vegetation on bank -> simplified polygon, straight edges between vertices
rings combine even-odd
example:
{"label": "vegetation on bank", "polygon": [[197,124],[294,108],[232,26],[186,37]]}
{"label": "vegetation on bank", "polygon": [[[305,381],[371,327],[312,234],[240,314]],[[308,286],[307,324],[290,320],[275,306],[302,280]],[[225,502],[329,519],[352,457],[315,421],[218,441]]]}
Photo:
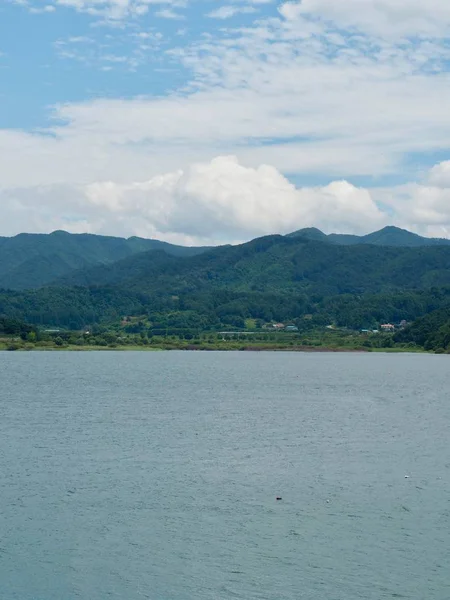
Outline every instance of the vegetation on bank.
{"label": "vegetation on bank", "polygon": [[139,333],[126,332],[127,324],[112,328],[98,327],[90,331],[75,331],[63,330],[47,331],[13,320],[0,319],[0,349],[12,351],[25,350],[185,350],[221,351],[230,350],[253,351],[304,351],[315,352],[326,351],[425,352],[450,353],[450,318],[446,326],[448,330],[448,340],[439,334],[435,346],[431,345],[429,337],[423,338],[422,343],[416,342],[418,326],[422,332],[424,326],[416,323],[396,333],[372,333],[319,327],[303,331],[288,332],[284,331],[250,330],[218,332],[209,331],[199,332],[194,330],[176,334],[148,329],[143,330]]}
{"label": "vegetation on bank", "polygon": [[0,314],[26,322],[41,328],[56,328],[76,330],[98,326],[113,327],[126,315],[136,317],[129,326],[128,333],[140,333],[142,328],[169,331],[175,335],[193,330],[197,332],[230,329],[245,329],[247,320],[254,320],[257,329],[270,322],[292,323],[301,330],[318,328],[333,324],[337,327],[355,330],[376,328],[380,323],[398,323],[403,320],[411,322],[435,310],[450,308],[450,287],[376,293],[327,295],[318,293],[306,294],[294,294],[281,291],[271,292],[221,290],[175,294],[170,293],[150,295],[117,288],[45,288],[23,292],[0,291]]}

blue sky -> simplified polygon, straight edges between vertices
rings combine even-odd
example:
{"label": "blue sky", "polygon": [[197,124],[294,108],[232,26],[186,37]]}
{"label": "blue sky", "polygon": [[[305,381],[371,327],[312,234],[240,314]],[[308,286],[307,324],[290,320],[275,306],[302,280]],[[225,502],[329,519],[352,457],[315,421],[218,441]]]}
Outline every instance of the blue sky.
{"label": "blue sky", "polygon": [[391,223],[428,235],[450,237],[450,72],[450,2],[441,0],[367,0],[303,0],[299,2],[168,0],[0,0],[0,200],[4,216],[0,235],[12,235],[21,231],[50,231],[57,228],[120,235],[140,235],[184,243],[227,242],[314,225],[329,231],[366,232]]}
{"label": "blue sky", "polygon": [[[178,61],[173,59],[168,53],[172,48],[182,47],[201,39],[205,34],[222,37],[225,20],[206,16],[220,7],[216,2],[196,2],[190,5],[172,8],[164,3],[151,5],[147,14],[120,18],[110,18],[106,9],[103,15],[93,16],[66,6],[56,8],[50,12],[44,12],[55,4],[37,1],[33,3],[3,2],[0,6],[0,45],[3,56],[1,67],[0,126],[30,129],[47,125],[52,105],[65,102],[78,102],[96,98],[131,98],[138,95],[157,96],[170,93],[186,85],[190,79],[190,72]],[[252,14],[241,14],[226,19],[226,26],[249,26],[255,18],[276,14],[276,5],[264,3],[252,8]],[[164,10],[171,11],[176,18],[170,18],[164,13],[158,16]]]}

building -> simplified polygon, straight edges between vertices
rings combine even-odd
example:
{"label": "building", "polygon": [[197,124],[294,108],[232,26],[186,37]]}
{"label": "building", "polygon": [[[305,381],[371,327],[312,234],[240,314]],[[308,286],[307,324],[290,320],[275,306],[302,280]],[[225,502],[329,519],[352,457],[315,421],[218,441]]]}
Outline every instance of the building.
{"label": "building", "polygon": [[395,331],[395,326],[389,323],[385,324],[381,324],[381,326],[380,327],[383,332],[388,333]]}
{"label": "building", "polygon": [[281,330],[285,328],[285,325],[282,323],[268,323],[264,325],[263,324],[263,329],[269,329],[273,330],[273,329],[277,330]]}

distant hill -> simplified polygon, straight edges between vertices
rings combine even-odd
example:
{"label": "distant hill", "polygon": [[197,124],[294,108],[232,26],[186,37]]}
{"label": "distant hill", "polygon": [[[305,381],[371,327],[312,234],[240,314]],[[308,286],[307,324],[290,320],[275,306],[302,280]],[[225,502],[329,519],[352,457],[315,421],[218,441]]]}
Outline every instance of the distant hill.
{"label": "distant hill", "polygon": [[366,244],[356,245],[337,245],[309,240],[302,237],[268,236],[237,246],[216,248],[195,256],[180,260],[163,252],[147,252],[128,257],[113,264],[80,270],[54,281],[54,285],[75,286],[104,286],[123,287],[130,291],[142,293],[175,294],[204,290],[224,289],[245,292],[273,292],[319,294],[325,295],[374,293],[384,290],[426,289],[435,286],[450,285],[450,246],[416,247],[389,247]]}
{"label": "distant hill", "polygon": [[11,289],[28,289],[47,285],[59,277],[63,277],[76,270],[89,268],[98,265],[106,265],[144,251],[162,250],[167,254],[180,257],[193,256],[209,248],[179,246],[156,240],[133,237],[127,239],[115,237],[86,234],[72,234],[62,231],[56,231],[50,234],[29,234],[25,233],[9,238],[0,238],[0,288]]}
{"label": "distant hill", "polygon": [[344,234],[326,234],[316,228],[304,228],[287,235],[287,237],[303,237],[312,240],[332,243],[339,245],[348,245],[367,244],[381,246],[404,247],[421,247],[423,246],[450,245],[450,239],[432,238],[427,238],[397,227],[392,226],[388,226],[380,230],[363,236]]}
{"label": "distant hill", "polygon": [[213,248],[194,256],[180,258],[157,250],[135,254],[112,263],[87,267],[67,274],[55,280],[53,286],[25,291],[0,291],[0,316],[21,319],[33,324],[60,326],[76,329],[92,323],[117,324],[124,315],[143,315],[157,328],[193,328],[199,330],[229,327],[244,327],[246,318],[266,322],[293,322],[299,327],[335,324],[340,327],[373,328],[384,322],[411,321],[432,311],[448,306],[450,295],[450,246],[392,247],[367,244],[339,245],[297,237],[275,235],[257,239],[241,245]]}
{"label": "distant hill", "polygon": [[[0,237],[0,288],[17,290],[34,289],[50,285],[77,286],[129,286],[138,291],[155,291],[229,288],[248,291],[285,290],[289,292],[312,290],[325,294],[375,291],[379,289],[425,288],[429,286],[448,284],[449,264],[445,262],[445,250],[450,248],[450,240],[425,238],[395,227],[387,227],[379,231],[363,236],[336,234],[327,235],[316,228],[302,229],[286,236],[266,236],[238,246],[209,247],[183,247],[156,240],[133,237],[127,239],[89,234],[72,234],[62,231],[56,231],[50,234],[20,234],[14,237]],[[417,250],[412,254],[407,250]]]}

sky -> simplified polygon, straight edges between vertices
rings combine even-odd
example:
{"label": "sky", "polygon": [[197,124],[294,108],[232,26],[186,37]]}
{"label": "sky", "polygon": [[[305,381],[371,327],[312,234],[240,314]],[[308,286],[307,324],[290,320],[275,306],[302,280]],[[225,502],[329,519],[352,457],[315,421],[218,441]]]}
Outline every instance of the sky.
{"label": "sky", "polygon": [[315,226],[326,232],[367,233],[391,224],[428,236],[450,238],[450,4],[449,0],[309,0],[278,2],[271,0],[0,0],[0,236],[56,230],[154,238],[182,244],[236,243],[264,235]]}

